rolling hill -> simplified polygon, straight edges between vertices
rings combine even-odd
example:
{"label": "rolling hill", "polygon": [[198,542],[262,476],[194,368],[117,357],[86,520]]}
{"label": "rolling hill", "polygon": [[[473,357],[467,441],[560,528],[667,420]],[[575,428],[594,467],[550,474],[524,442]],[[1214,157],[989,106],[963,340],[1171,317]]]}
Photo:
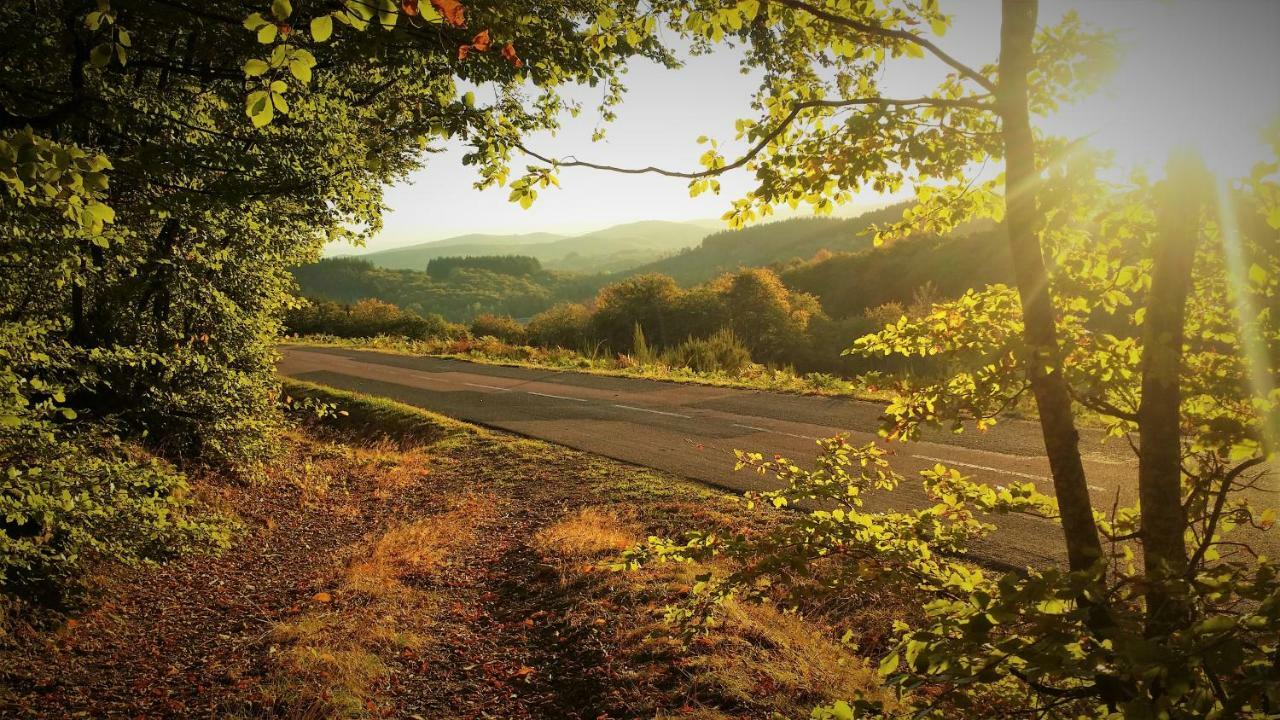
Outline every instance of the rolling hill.
{"label": "rolling hill", "polygon": [[820,251],[851,252],[871,247],[871,238],[867,230],[870,225],[900,219],[903,205],[894,205],[850,218],[797,218],[766,223],[739,230],[724,230],[706,236],[698,247],[631,269],[627,275],[653,272],[669,275],[683,286],[691,286],[743,267],[779,265],[811,258]]}
{"label": "rolling hill", "polygon": [[591,273],[624,271],[636,266],[655,261],[676,251],[696,244],[711,231],[694,223],[659,221],[642,221],[615,226],[578,236],[567,236],[548,233],[536,233],[513,235],[467,235],[367,254],[359,257],[380,268],[424,270],[429,260],[443,256],[522,255],[536,257],[547,269]]}

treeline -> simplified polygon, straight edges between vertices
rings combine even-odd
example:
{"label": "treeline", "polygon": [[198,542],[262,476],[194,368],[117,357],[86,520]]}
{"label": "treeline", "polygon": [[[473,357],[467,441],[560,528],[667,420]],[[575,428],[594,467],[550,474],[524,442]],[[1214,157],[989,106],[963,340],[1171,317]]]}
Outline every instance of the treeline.
{"label": "treeline", "polygon": [[726,370],[754,362],[806,372],[817,371],[850,375],[872,370],[901,370],[908,366],[902,360],[876,361],[840,355],[855,337],[871,332],[909,312],[919,312],[934,296],[916,291],[913,303],[890,303],[847,318],[830,318],[814,295],[789,290],[774,271],[763,268],[747,268],[686,290],[671,278],[660,274],[642,274],[605,287],[588,303],[559,303],[533,316],[525,325],[504,314],[481,313],[466,326],[448,322],[438,315],[423,316],[379,300],[365,299],[350,305],[318,300],[289,313],[285,321],[290,334],[326,334],[349,338],[391,335],[421,340],[430,338],[493,337],[507,343],[573,350],[591,355],[614,354],[643,359],[660,357],[687,367]]}
{"label": "treeline", "polygon": [[532,256],[514,255],[489,255],[487,256],[444,256],[429,260],[426,269],[427,274],[434,279],[441,280],[449,278],[456,269],[472,269],[513,276],[527,276],[537,274],[543,269],[538,259]]}
{"label": "treeline", "polygon": [[285,318],[286,332],[298,335],[327,334],[345,338],[371,337],[380,335],[399,336],[417,340],[432,338],[452,338],[467,335],[467,326],[449,322],[437,314],[422,316],[377,299],[364,299],[352,304],[320,300],[311,300],[287,311]]}
{"label": "treeline", "polygon": [[496,314],[527,318],[558,303],[589,297],[605,282],[604,276],[587,276],[541,269],[536,259],[505,256],[432,259],[429,271],[397,270],[376,267],[367,261],[356,258],[328,259],[294,268],[293,273],[302,295],[350,304],[369,298],[379,299],[419,315],[437,314],[450,321],[467,322],[482,314]]}

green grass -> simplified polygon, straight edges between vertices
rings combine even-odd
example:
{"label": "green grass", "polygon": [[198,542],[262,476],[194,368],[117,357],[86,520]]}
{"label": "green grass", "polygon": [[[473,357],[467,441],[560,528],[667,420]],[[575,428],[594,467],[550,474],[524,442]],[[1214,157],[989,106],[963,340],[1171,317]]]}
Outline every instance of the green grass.
{"label": "green grass", "polygon": [[892,397],[892,393],[874,384],[886,380],[873,376],[851,380],[823,373],[798,374],[788,369],[772,369],[754,364],[741,374],[701,373],[688,368],[676,368],[660,364],[639,364],[627,356],[593,357],[575,351],[511,345],[489,338],[462,341],[444,340],[419,341],[385,336],[355,339],[326,336],[306,336],[286,339],[281,344],[296,346],[339,347],[376,350],[395,354],[453,359],[499,366],[562,370],[604,376],[620,377],[808,395],[844,397],[875,402],[888,402]]}

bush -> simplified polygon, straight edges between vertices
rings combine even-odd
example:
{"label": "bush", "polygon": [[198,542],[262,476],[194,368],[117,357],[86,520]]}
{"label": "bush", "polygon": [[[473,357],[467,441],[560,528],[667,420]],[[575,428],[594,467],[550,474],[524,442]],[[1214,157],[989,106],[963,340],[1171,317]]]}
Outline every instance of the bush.
{"label": "bush", "polygon": [[471,334],[477,338],[486,337],[492,337],[510,344],[525,344],[527,335],[524,326],[509,316],[504,316],[489,314],[483,314],[476,317],[470,325]]}
{"label": "bush", "polygon": [[438,338],[451,339],[462,337],[467,331],[464,326],[448,322],[438,314],[423,316],[402,309],[390,303],[374,299],[364,299],[350,306],[333,302],[308,300],[305,305],[291,310],[285,315],[286,332],[302,335],[324,334],[348,338],[365,338],[383,335],[403,337],[418,340]]}
{"label": "bush", "polygon": [[532,317],[526,328],[528,338],[531,343],[544,347],[558,347],[568,349],[584,349],[590,342],[591,311],[582,304],[560,304]]}
{"label": "bush", "polygon": [[721,372],[733,375],[739,374],[751,364],[752,360],[748,350],[731,330],[723,329],[704,339],[691,338],[668,351],[664,357],[665,362],[674,367],[686,367],[701,373]]}
{"label": "bush", "polygon": [[0,517],[0,588],[46,605],[58,604],[90,557],[129,563],[161,558],[199,546],[225,547],[228,541],[227,524],[216,518],[199,518],[193,510],[185,477],[170,465],[151,458],[102,428],[76,422],[76,413],[62,405],[71,389],[57,379],[72,370],[75,351],[63,343],[49,343],[43,329],[33,324],[9,324],[0,329],[0,441]]}

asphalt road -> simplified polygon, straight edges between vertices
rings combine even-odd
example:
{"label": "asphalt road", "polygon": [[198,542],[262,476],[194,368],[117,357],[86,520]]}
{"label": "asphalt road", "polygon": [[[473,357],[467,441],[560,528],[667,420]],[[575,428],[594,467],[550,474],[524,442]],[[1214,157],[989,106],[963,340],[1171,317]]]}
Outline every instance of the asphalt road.
{"label": "asphalt road", "polygon": [[[798,462],[816,455],[815,439],[847,432],[855,443],[876,440],[880,404],[840,398],[804,396],[537,369],[484,365],[461,361],[336,348],[286,346],[278,371],[283,375],[324,385],[382,396],[478,424],[509,431],[736,490],[765,489],[768,479],[751,472],[733,472],[733,449],[782,454]],[[893,467],[907,478],[897,490],[870,496],[867,507],[878,509],[919,507],[928,503],[915,473],[941,462],[977,479],[993,485],[1031,479],[1045,492],[1052,490],[1038,425],[1009,420],[984,433],[935,432],[917,443],[891,443]],[[1029,517],[999,517],[999,531],[973,550],[977,559],[1019,566],[1065,563],[1060,528],[1051,522]],[[1136,461],[1128,447],[1117,441],[1103,443],[1098,435],[1086,433],[1082,446],[1095,508],[1136,503]]]}

